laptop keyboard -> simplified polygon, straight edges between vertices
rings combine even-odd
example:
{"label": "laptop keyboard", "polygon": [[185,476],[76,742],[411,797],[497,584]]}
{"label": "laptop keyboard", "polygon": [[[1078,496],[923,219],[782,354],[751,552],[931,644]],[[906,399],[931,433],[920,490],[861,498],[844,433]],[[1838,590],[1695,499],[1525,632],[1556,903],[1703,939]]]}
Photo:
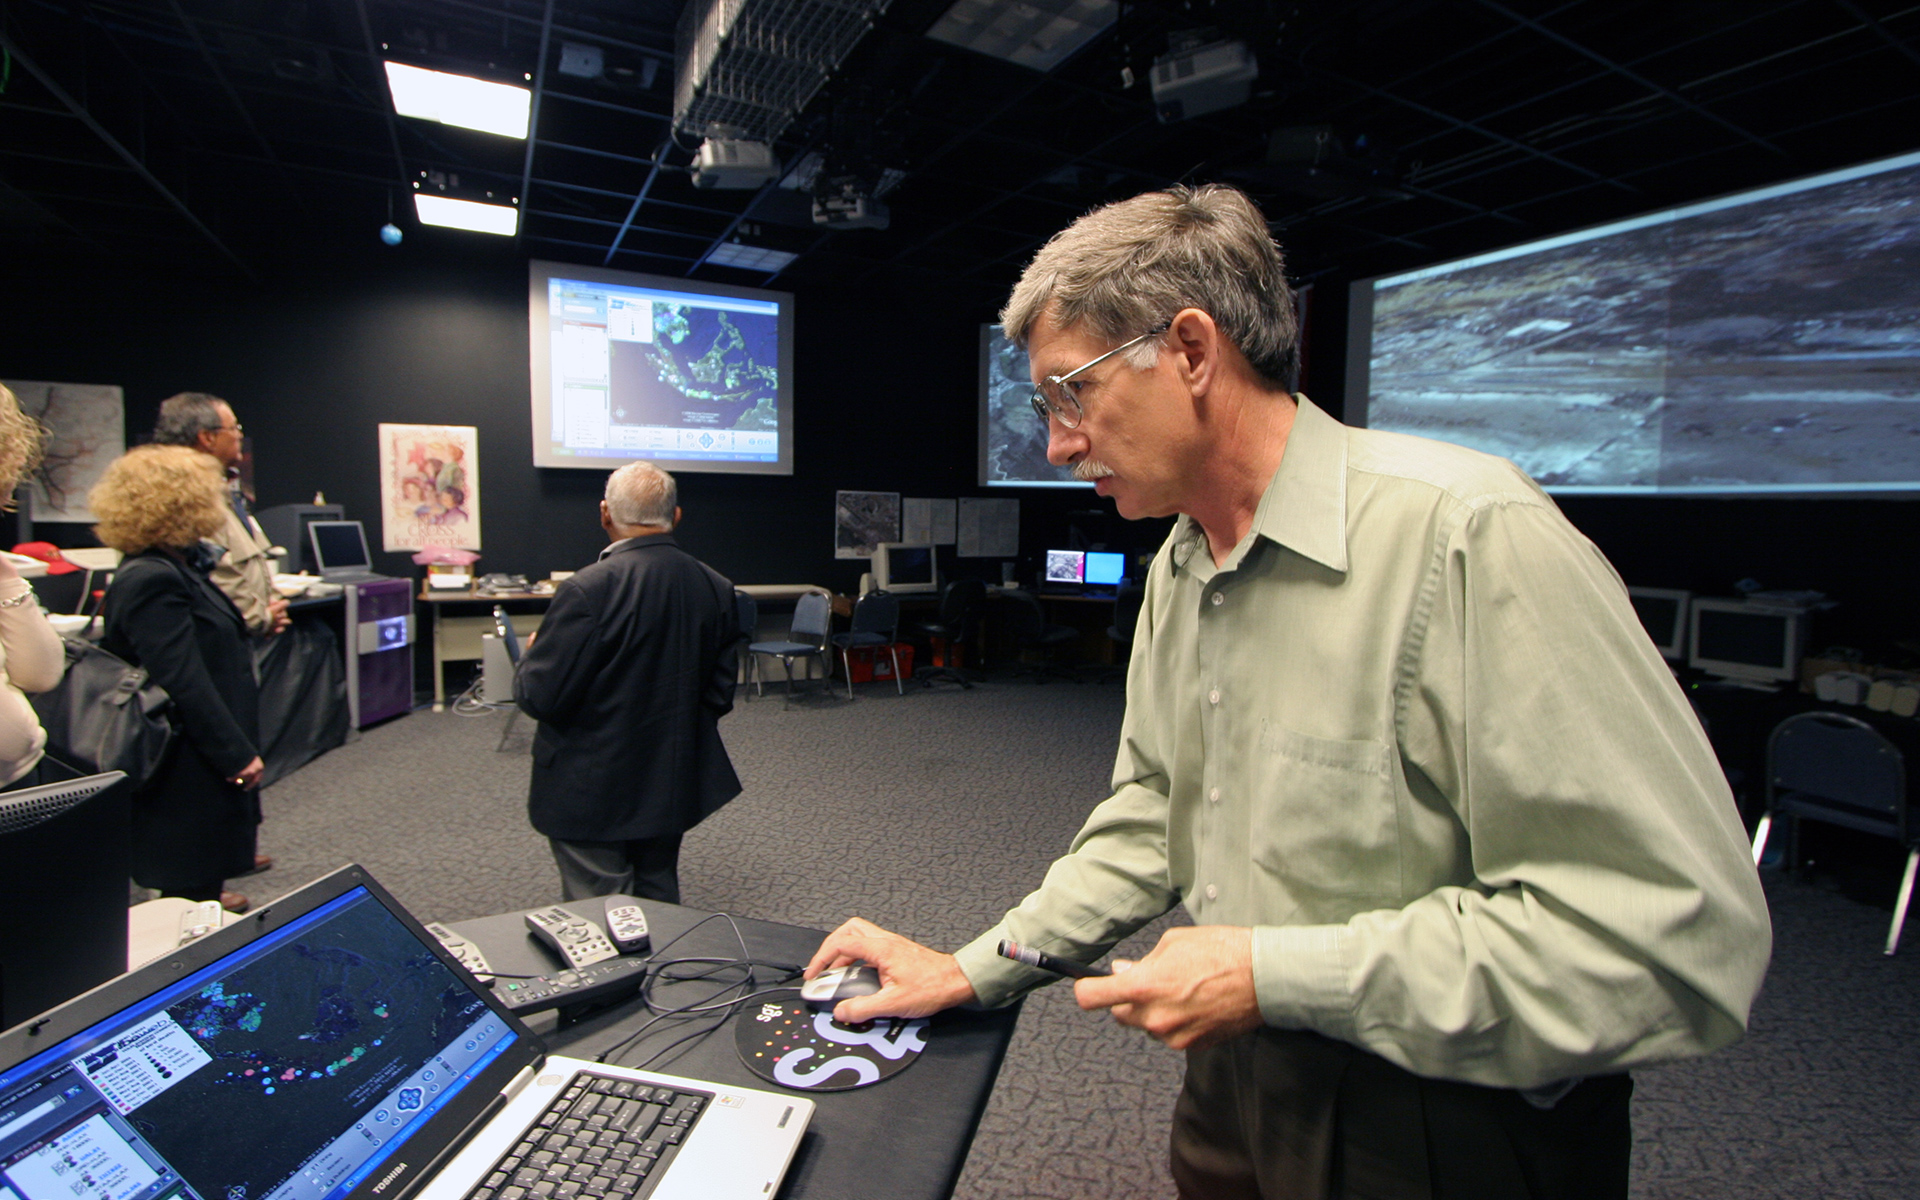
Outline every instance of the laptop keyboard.
{"label": "laptop keyboard", "polygon": [[583,1072],[550,1105],[521,1141],[497,1163],[481,1185],[468,1193],[468,1200],[571,1200],[575,1197],[646,1197],[711,1099],[712,1093],[648,1085]]}

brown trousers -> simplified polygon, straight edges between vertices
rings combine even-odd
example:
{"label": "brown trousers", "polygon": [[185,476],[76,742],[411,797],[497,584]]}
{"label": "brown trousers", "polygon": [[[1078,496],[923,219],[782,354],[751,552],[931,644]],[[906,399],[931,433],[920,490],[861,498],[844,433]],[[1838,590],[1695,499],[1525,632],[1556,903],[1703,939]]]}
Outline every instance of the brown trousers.
{"label": "brown trousers", "polygon": [[1625,1200],[1631,1144],[1628,1106],[1633,1084],[1626,1074],[1591,1077],[1544,1111],[1516,1091],[1422,1078],[1352,1045],[1304,1032],[1262,1029],[1206,1049],[1189,1051],[1185,1085],[1175,1107],[1171,1149],[1172,1175],[1186,1200]]}

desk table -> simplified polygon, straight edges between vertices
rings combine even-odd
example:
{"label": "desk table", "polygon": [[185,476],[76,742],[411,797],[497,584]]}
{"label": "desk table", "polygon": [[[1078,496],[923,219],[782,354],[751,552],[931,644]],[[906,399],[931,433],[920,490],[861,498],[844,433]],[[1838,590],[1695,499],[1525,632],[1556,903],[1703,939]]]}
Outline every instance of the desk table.
{"label": "desk table", "polygon": [[[1018,1005],[995,1011],[949,1011],[934,1018],[922,1056],[902,1072],[875,1085],[844,1092],[805,1093],[818,1107],[778,1195],[789,1200],[883,1196],[900,1200],[936,1200],[952,1195],[1018,1017]],[[693,908],[642,900],[655,953],[663,959],[700,956],[735,959],[742,953],[734,925],[755,959],[803,965],[824,937],[818,930],[741,917],[729,922]],[[753,1074],[739,1061],[733,1022],[749,1018],[759,1005],[751,1001],[709,1034],[672,1046],[703,1023],[666,1019],[611,1059],[618,1064],[776,1092],[784,1089]],[[638,1030],[650,1017],[636,998],[562,1025],[553,1013],[535,1014],[528,1022],[553,1051],[590,1060]],[[512,913],[455,923],[451,928],[481,949],[494,969],[507,974],[537,974],[555,969],[555,960],[527,931],[520,913]],[[681,983],[659,986],[654,999],[667,1004],[688,1004],[712,992],[713,985]],[[630,897],[572,902],[589,917],[599,918],[606,904],[634,903]],[[767,999],[797,998],[797,990]]]}
{"label": "desk table", "polygon": [[[482,658],[482,637],[495,632],[491,611],[493,604],[503,604],[519,610],[513,612],[515,632],[522,637],[538,628],[552,599],[552,591],[476,592],[472,590],[430,589],[424,585],[417,599],[427,604],[432,615],[433,711],[438,712],[445,708],[443,664],[453,661],[476,661]],[[485,613],[448,612],[449,607],[469,607],[486,605]],[[539,605],[539,611],[526,611],[533,604]]]}

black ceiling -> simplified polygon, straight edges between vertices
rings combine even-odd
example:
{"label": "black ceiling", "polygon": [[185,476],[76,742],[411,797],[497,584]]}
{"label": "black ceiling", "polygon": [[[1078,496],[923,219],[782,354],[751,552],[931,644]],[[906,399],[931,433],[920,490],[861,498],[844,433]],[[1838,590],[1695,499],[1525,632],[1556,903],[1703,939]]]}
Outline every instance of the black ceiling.
{"label": "black ceiling", "polygon": [[[690,147],[669,136],[677,0],[6,0],[0,122],[0,235],[10,256],[69,262],[98,258],[261,278],[286,265],[381,254],[375,233],[391,212],[410,241],[458,250],[487,235],[418,230],[407,197],[422,171],[460,176],[463,189],[521,198],[525,256],[787,288],[906,281],[1000,289],[1044,238],[1092,205],[1177,181],[1232,180],[1260,198],[1301,279],[1372,274],[1920,147],[1920,5],[1896,0],[1308,0],[1124,4],[1119,24],[1047,75],[925,38],[951,0],[897,0],[777,145],[785,163],[823,155],[823,175],[888,186],[889,229],[823,232],[803,192],[698,190],[689,178]],[[519,142],[393,116],[380,66],[384,52],[425,64],[534,80],[535,136]],[[1146,74],[1171,38],[1199,28],[1247,41],[1261,65],[1251,100],[1237,108],[1167,125],[1156,120]],[[733,239],[801,254],[777,277],[708,263],[713,248]],[[605,71],[591,80],[557,70],[564,43],[599,47]]]}

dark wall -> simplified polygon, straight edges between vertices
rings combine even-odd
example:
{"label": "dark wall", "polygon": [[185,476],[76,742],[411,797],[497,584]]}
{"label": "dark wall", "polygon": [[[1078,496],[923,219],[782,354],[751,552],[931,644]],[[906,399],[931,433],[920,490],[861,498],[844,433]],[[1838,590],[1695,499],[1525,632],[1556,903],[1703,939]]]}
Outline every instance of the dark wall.
{"label": "dark wall", "polygon": [[[131,441],[144,436],[159,400],[181,389],[209,390],[232,400],[253,441],[260,504],[304,502],[318,490],[367,522],[377,544],[376,425],[382,421],[477,425],[485,569],[540,575],[588,563],[604,541],[595,518],[605,472],[531,468],[524,267],[508,252],[463,251],[461,258],[353,265],[346,278],[315,277],[247,287],[125,274],[55,275],[0,299],[0,377],[120,384],[126,389]],[[1001,294],[931,287],[802,294],[798,297],[796,475],[782,478],[682,473],[683,544],[737,582],[814,582],[851,592],[866,561],[832,558],[832,494],[841,487],[935,497],[989,494],[975,485],[977,324],[992,317]],[[1631,582],[1727,596],[1747,576],[1777,588],[1818,588],[1842,602],[1813,629],[1815,644],[1850,643],[1885,661],[1895,640],[1912,638],[1920,505],[1912,501],[1567,499],[1562,506]],[[1022,505],[1022,577],[1031,577],[1039,550],[1067,543],[1071,529],[1122,549],[1151,548],[1166,523],[1126,524],[1088,492],[1013,490]],[[1343,385],[1344,285],[1317,288],[1305,391],[1337,414]],[[404,555],[376,556],[376,567],[394,574],[417,574]],[[960,560],[960,570],[998,578],[998,561]],[[85,536],[78,527],[41,527],[56,542]]]}
{"label": "dark wall", "polygon": [[[589,563],[604,543],[596,515],[606,471],[532,468],[525,266],[511,256],[354,268],[349,278],[302,278],[237,288],[158,281],[131,274],[60,275],[7,297],[0,323],[0,377],[117,384],[125,388],[130,444],[145,439],[160,400],[180,390],[212,391],[232,402],[252,442],[259,506],[307,501],[318,491],[367,523],[378,571],[417,576],[406,555],[379,553],[376,425],[382,422],[474,425],[478,428],[483,570],[544,574]],[[833,558],[833,499],[838,488],[935,497],[988,495],[976,485],[977,325],[992,318],[999,294],[927,290],[804,294],[797,297],[795,474],[791,478],[680,473],[683,545],[738,582],[811,582],[851,592],[867,562]],[[1097,503],[1087,492],[995,490],[1022,501],[1023,574],[1044,546],[1065,544],[1072,513]],[[1097,539],[1153,546],[1164,524],[1142,529],[1102,516],[1075,521]],[[36,533],[58,543],[89,544],[82,527],[44,525]],[[998,579],[998,560],[959,560],[959,570]]]}

